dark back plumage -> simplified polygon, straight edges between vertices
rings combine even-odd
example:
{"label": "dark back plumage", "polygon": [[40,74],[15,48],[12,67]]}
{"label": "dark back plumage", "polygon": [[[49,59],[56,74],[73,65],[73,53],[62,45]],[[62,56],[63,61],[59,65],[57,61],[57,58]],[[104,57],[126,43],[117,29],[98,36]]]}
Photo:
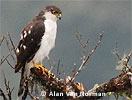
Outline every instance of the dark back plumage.
{"label": "dark back plumage", "polygon": [[[32,61],[32,59],[39,48],[40,46],[41,39],[44,34],[45,31],[44,22],[45,19],[40,17],[37,17],[34,19],[25,27],[24,28],[21,33],[21,35],[23,38],[21,39],[17,48],[19,50],[18,54],[16,51],[17,60],[17,64],[15,66],[15,72],[18,72],[21,68],[25,66],[26,62],[29,62],[31,59]],[[27,48],[25,49],[24,50],[24,45]],[[30,34],[29,32],[30,30]]]}
{"label": "dark back plumage", "polygon": [[15,66],[15,73],[18,72],[21,68],[22,70],[20,84],[18,93],[18,97],[22,95],[24,88],[24,83],[26,79],[26,76],[24,76],[25,66],[27,62],[31,61],[40,47],[40,43],[43,35],[44,35],[45,30],[44,23],[45,18],[43,17],[38,17],[34,18],[26,27],[25,26],[21,33],[21,39],[17,48],[19,52],[16,52],[17,60],[17,64]]}

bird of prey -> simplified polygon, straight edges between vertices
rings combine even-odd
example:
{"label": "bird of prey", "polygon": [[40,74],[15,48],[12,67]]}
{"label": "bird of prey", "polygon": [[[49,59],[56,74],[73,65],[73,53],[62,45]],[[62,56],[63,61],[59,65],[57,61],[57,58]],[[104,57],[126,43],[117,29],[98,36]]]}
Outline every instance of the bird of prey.
{"label": "bird of prey", "polygon": [[49,53],[54,46],[55,46],[55,42],[57,30],[57,20],[60,19],[61,19],[62,14],[61,10],[57,7],[53,5],[49,5],[51,6],[47,6],[41,11],[39,13],[36,17],[25,26],[21,33],[20,40],[20,41],[17,48],[16,49],[17,62],[15,66],[15,73],[16,73],[20,70],[22,70],[20,84],[18,92],[18,97],[19,97],[23,94],[24,86],[25,81],[27,77],[27,73],[29,72],[29,69],[36,65],[38,63],[40,63],[40,66],[43,67],[42,64],[42,60],[46,57],[48,57]]}

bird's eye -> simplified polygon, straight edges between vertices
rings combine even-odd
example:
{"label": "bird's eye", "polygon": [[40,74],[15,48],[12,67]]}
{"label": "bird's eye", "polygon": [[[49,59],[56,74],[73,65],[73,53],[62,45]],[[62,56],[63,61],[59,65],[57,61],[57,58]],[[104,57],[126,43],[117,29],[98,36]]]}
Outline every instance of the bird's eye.
{"label": "bird's eye", "polygon": [[54,14],[58,13],[56,11],[52,11],[53,15]]}

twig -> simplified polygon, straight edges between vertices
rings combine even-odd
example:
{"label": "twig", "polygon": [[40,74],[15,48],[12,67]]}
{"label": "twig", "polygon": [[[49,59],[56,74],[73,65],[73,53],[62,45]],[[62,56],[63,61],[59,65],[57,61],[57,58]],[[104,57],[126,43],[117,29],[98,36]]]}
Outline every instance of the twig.
{"label": "twig", "polygon": [[84,44],[82,40],[82,35],[81,35],[77,33],[75,33],[76,36],[81,46],[84,46]]}
{"label": "twig", "polygon": [[10,53],[6,56],[6,57],[1,60],[0,65],[1,66],[5,60],[9,57]]}
{"label": "twig", "polygon": [[11,97],[11,96],[14,89],[14,87],[11,89],[10,90],[9,82],[8,80],[8,84],[4,73],[3,71],[4,80],[4,82],[6,89],[6,91],[8,95],[9,100],[13,99]]}
{"label": "twig", "polygon": [[2,38],[0,42],[0,47],[5,38],[5,36],[2,36]]}
{"label": "twig", "polygon": [[128,69],[129,71],[131,66],[129,64],[130,59],[132,55],[132,50],[128,55],[124,55],[124,57],[122,57],[118,63],[120,64],[117,66],[116,67],[117,70],[122,70],[120,71],[126,72]]}
{"label": "twig", "polygon": [[75,76],[76,72],[76,64],[74,62],[74,69],[72,70],[73,74],[73,78]]}
{"label": "twig", "polygon": [[[15,69],[10,63],[7,58],[6,60],[7,64],[13,69]],[[17,73],[22,73],[20,71]]]}
{"label": "twig", "polygon": [[74,75],[71,80],[72,83],[74,81],[76,77],[85,65],[91,56],[95,51],[100,44],[102,40],[103,35],[103,31],[100,35],[99,40],[95,46],[84,60],[83,60],[81,65],[78,70]]}
{"label": "twig", "polygon": [[50,67],[49,71],[52,72],[53,72],[56,65],[56,64],[53,60],[51,63],[50,59],[48,60]]}
{"label": "twig", "polygon": [[86,40],[86,42],[83,42],[82,37],[83,36],[77,33],[75,33],[76,37],[78,40],[81,46],[82,50],[82,56],[83,56],[82,60],[85,59],[86,55],[86,47],[89,42],[89,40]]}
{"label": "twig", "polygon": [[[12,49],[12,47],[14,46],[10,45],[9,40],[6,39],[8,38],[5,38],[7,47],[9,51],[14,62],[16,62],[14,56],[12,54],[12,50],[15,50],[13,49],[15,48]],[[9,38],[12,45],[12,42],[11,41],[13,40],[10,39],[9,35],[10,36],[8,33],[9,37],[8,35]]]}
{"label": "twig", "polygon": [[15,46],[9,33],[8,32],[8,36],[12,45],[15,55],[16,54],[15,47]]}
{"label": "twig", "polygon": [[4,55],[0,60],[2,62],[4,58]]}
{"label": "twig", "polygon": [[10,51],[11,46],[9,44],[9,40],[6,39],[8,38],[5,38],[7,47],[10,52],[11,50]]}
{"label": "twig", "polygon": [[7,64],[12,68],[15,69],[9,62],[7,58],[6,60]]}
{"label": "twig", "polygon": [[64,66],[65,65],[61,64],[61,72],[60,70],[59,75],[62,75],[66,76],[66,74],[64,70]]}
{"label": "twig", "polygon": [[113,54],[115,54],[120,61],[121,59],[121,58],[119,54],[118,45],[117,41],[116,43],[116,47],[113,52]]}
{"label": "twig", "polygon": [[0,87],[0,96],[4,97],[3,98],[3,100],[8,100],[5,95],[2,89]]}
{"label": "twig", "polygon": [[60,63],[60,59],[59,59],[57,67],[57,77],[59,75],[59,71]]}
{"label": "twig", "polygon": [[132,55],[132,50],[127,56],[127,65],[128,63],[129,62]]}

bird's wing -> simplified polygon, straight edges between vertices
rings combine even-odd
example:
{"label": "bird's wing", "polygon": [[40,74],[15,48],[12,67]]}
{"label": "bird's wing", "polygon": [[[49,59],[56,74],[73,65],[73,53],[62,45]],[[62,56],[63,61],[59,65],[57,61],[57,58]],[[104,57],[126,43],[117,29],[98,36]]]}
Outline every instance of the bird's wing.
{"label": "bird's wing", "polygon": [[17,72],[23,67],[25,67],[25,63],[31,61],[35,55],[35,54],[39,48],[40,47],[40,43],[43,35],[44,35],[45,30],[44,23],[44,19],[40,18],[37,19],[37,18],[33,20],[22,30],[21,35],[21,39],[18,46],[16,50],[17,62],[17,64],[15,66],[15,72]]}

